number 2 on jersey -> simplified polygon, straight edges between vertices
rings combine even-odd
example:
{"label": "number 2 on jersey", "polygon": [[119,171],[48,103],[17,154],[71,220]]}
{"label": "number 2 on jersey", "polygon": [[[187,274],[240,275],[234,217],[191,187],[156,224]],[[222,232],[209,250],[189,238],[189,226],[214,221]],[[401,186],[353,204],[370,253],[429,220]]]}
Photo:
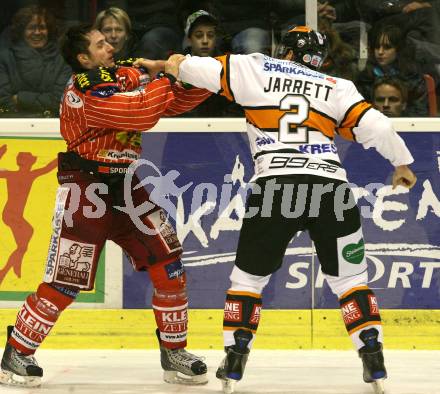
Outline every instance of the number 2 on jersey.
{"label": "number 2 on jersey", "polygon": [[287,94],[280,102],[280,110],[287,111],[297,110],[294,112],[286,112],[279,120],[279,141],[283,143],[308,143],[308,128],[305,126],[292,127],[291,125],[301,125],[309,116],[309,110],[310,104],[306,97],[299,95]]}

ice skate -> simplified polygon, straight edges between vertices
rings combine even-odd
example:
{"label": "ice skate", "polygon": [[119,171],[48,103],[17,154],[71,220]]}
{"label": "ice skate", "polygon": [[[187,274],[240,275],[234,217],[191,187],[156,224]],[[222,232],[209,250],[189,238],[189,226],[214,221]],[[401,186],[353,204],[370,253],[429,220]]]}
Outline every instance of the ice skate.
{"label": "ice skate", "polygon": [[[161,361],[161,365],[164,371],[163,378],[165,382],[173,384],[200,385],[206,384],[208,382],[207,373],[207,367],[202,358],[188,352],[184,349],[181,348],[177,349],[170,349],[163,347],[160,343]],[[156,332],[160,344],[159,332],[157,329]]]}
{"label": "ice skate", "polygon": [[363,363],[363,378],[365,382],[371,384],[375,393],[376,394],[385,394],[384,381],[387,377],[387,373],[384,364],[384,359],[382,349],[382,344],[377,340],[378,336],[378,331],[374,328],[362,331],[360,335],[360,338],[366,345],[359,350],[359,355]]}
{"label": "ice skate", "polygon": [[[8,343],[6,344],[1,363],[0,379],[0,383],[13,386],[32,387],[40,386],[41,382],[41,378],[43,375],[43,369],[39,367],[33,355],[25,355],[21,353]],[[7,338],[9,339],[13,330],[13,326],[7,326]]]}
{"label": "ice skate", "polygon": [[235,392],[235,387],[237,382],[242,379],[249,354],[248,344],[252,338],[252,332],[240,329],[234,332],[234,336],[236,344],[231,346],[225,347],[226,355],[219,367],[216,373],[216,377],[222,381],[223,393],[230,394]]}

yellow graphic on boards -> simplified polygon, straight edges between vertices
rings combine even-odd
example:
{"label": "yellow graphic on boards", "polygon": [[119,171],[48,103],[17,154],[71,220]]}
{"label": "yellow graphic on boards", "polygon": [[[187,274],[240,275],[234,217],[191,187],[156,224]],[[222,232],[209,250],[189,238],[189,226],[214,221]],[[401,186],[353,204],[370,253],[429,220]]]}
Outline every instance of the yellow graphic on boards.
{"label": "yellow graphic on boards", "polygon": [[65,141],[53,140],[0,139],[0,291],[34,291],[43,278],[43,274],[51,232],[51,223],[55,193],[57,188],[56,169],[58,152],[65,150]]}

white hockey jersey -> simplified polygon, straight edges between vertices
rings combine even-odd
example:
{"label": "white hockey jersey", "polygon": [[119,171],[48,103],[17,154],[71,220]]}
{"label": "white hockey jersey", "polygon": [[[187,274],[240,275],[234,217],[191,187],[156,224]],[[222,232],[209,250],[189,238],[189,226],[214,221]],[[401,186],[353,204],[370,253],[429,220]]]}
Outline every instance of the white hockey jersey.
{"label": "white hockey jersey", "polygon": [[255,165],[255,178],[275,175],[298,174],[311,174],[346,181],[346,173],[341,165],[334,140],[335,134],[360,143],[366,148],[373,147],[395,166],[412,163],[413,159],[404,142],[394,130],[389,119],[366,102],[351,81],[326,75],[287,60],[275,59],[259,53],[248,55],[227,55],[216,58],[188,56],[180,65],[179,78],[183,81],[219,94],[241,105],[245,111],[249,142]]}

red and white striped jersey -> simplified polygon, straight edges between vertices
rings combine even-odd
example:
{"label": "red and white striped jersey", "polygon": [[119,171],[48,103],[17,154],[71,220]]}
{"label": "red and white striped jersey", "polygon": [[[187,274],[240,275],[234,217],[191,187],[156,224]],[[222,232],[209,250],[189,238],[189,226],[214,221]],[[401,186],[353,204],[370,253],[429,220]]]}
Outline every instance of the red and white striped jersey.
{"label": "red and white striped jersey", "polygon": [[74,74],[66,88],[62,99],[60,111],[60,121],[61,133],[67,144],[68,151],[75,151],[82,157],[86,159],[111,163],[129,163],[139,158],[141,150],[141,132],[149,130],[165,115],[172,116],[191,110],[211,95],[209,91],[197,88],[185,89],[177,84],[171,85],[168,78],[156,79],[147,83],[148,76],[135,67],[119,67],[116,72],[117,84],[120,92],[109,92],[105,87],[83,91],[79,87],[81,83]]}
{"label": "red and white striped jersey", "polygon": [[254,159],[256,177],[290,174],[312,174],[346,181],[346,173],[341,165],[334,139],[336,134],[348,139],[357,141],[366,148],[373,147],[394,165],[409,164],[414,160],[403,141],[394,130],[390,120],[366,102],[351,81],[326,75],[290,61],[272,58],[258,53],[247,55],[229,55],[216,58],[202,57],[189,57],[180,64],[179,77],[183,81],[222,95],[232,101],[239,103],[245,111],[250,148]]}

